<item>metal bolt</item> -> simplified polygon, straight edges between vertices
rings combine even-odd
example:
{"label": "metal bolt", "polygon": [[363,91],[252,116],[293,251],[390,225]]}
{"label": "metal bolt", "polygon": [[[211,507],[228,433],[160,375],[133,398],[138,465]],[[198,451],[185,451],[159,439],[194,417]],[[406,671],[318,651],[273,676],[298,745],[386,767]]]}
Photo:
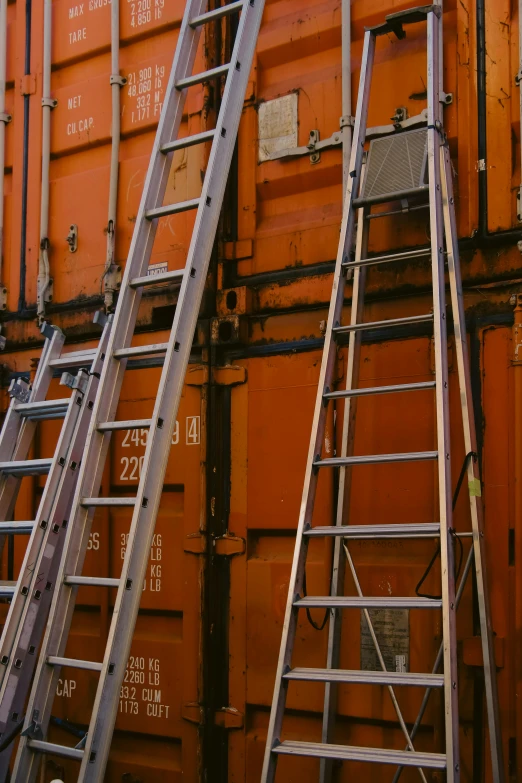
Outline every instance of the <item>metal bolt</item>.
{"label": "metal bolt", "polygon": [[456,682],[452,682],[452,688],[455,690],[457,686]]}

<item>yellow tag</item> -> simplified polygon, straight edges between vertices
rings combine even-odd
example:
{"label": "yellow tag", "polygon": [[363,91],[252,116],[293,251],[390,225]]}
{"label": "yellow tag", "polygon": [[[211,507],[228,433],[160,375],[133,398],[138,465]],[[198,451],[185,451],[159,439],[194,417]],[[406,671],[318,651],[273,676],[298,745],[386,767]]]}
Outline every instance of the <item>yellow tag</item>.
{"label": "yellow tag", "polygon": [[481,497],[481,483],[479,479],[476,478],[468,482],[469,489],[469,493],[471,497]]}

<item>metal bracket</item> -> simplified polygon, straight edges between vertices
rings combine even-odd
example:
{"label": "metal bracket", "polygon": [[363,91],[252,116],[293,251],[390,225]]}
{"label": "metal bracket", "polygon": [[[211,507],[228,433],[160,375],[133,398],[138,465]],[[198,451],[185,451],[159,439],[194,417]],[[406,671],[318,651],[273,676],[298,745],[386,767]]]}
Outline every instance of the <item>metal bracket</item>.
{"label": "metal bracket", "polygon": [[517,194],[517,218],[519,222],[522,222],[522,183],[519,188],[519,190]]}
{"label": "metal bracket", "polygon": [[49,107],[50,109],[54,109],[58,104],[58,100],[50,98],[42,98],[41,103],[42,107]]}
{"label": "metal bracket", "polygon": [[6,310],[7,308],[7,288],[0,284],[0,310]]}
{"label": "metal bracket", "polygon": [[453,93],[446,93],[442,90],[439,95],[439,102],[445,105],[451,105],[453,102],[453,97],[454,99]]}
{"label": "metal bracket", "polygon": [[237,729],[242,729],[244,725],[244,715],[238,709],[231,707],[224,707],[215,711],[214,716],[214,725],[230,730]]}
{"label": "metal bracket", "polygon": [[4,112],[0,112],[0,122],[5,122],[3,123],[7,124],[12,121],[12,115],[9,114]]}
{"label": "metal bracket", "polygon": [[21,736],[26,736],[32,739],[43,739],[43,733],[41,728],[41,724],[40,724],[34,719],[29,726],[23,731],[22,730]]}
{"label": "metal bracket", "polygon": [[231,557],[244,554],[246,550],[246,543],[244,538],[229,535],[228,533],[221,537],[214,539],[214,546],[215,554],[221,556]]}
{"label": "metal bracket", "polygon": [[107,316],[103,310],[99,310],[95,312],[93,319],[93,323],[99,326],[103,329],[111,316]]}
{"label": "metal bracket", "polygon": [[200,555],[206,554],[207,548],[207,538],[206,533],[200,532],[188,534],[185,538],[184,546],[183,548],[185,553]]}
{"label": "metal bracket", "polygon": [[76,376],[70,373],[66,372],[63,373],[60,380],[60,385],[66,386],[74,390],[76,389],[85,394],[88,384],[89,374],[84,369],[80,369]]}
{"label": "metal bracket", "polygon": [[[321,151],[342,146],[343,139],[342,128],[353,125],[353,117],[345,116],[340,118],[340,130],[323,140],[319,140],[319,130],[311,130],[308,145],[275,151],[265,160],[270,161],[300,157],[309,155],[311,164],[319,163]],[[391,124],[367,128],[366,140],[392,134],[396,132],[421,127],[427,124],[427,108],[419,114]],[[443,102],[447,103],[447,95],[444,94],[445,98]]]}
{"label": "metal bracket", "polygon": [[115,74],[110,76],[110,84],[112,85],[116,84],[120,86],[121,87],[125,86],[127,83],[127,78],[122,76],[118,74]]}
{"label": "metal bracket", "polygon": [[69,247],[69,252],[74,253],[78,250],[78,228],[77,224],[71,224],[69,232],[66,238],[66,242],[68,243]]}
{"label": "metal bracket", "polygon": [[198,702],[190,702],[182,705],[181,714],[182,718],[187,721],[199,725],[203,725],[205,721],[205,715],[203,707]]}
{"label": "metal bracket", "polygon": [[310,158],[310,162],[312,165],[320,162],[321,157],[320,153],[317,149],[317,145],[320,139],[320,131],[316,129],[311,131],[310,130],[308,147],[311,151]]}
{"label": "metal bracket", "polygon": [[31,385],[22,378],[17,378],[12,380],[9,386],[8,391],[9,396],[17,400],[21,403],[25,403],[29,400],[31,389]]}
{"label": "metal bracket", "polygon": [[47,339],[51,340],[57,330],[57,327],[52,326],[49,322],[45,321],[41,324],[40,330],[41,334]]}
{"label": "metal bracket", "polygon": [[212,368],[212,384],[220,386],[236,386],[246,383],[247,379],[247,370],[244,366],[228,365],[227,366],[215,367]]}

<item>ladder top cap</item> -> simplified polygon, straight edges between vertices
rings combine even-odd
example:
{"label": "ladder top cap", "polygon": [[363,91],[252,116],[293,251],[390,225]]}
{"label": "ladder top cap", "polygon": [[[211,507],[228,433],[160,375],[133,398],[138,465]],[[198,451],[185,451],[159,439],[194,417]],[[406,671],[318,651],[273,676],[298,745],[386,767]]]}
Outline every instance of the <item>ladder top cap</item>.
{"label": "ladder top cap", "polygon": [[398,39],[403,39],[406,35],[402,25],[418,23],[426,20],[429,14],[434,13],[439,19],[441,15],[441,6],[434,4],[430,5],[418,6],[391,14],[385,16],[385,22],[380,25],[366,28],[366,30],[372,33],[376,36],[394,33]]}

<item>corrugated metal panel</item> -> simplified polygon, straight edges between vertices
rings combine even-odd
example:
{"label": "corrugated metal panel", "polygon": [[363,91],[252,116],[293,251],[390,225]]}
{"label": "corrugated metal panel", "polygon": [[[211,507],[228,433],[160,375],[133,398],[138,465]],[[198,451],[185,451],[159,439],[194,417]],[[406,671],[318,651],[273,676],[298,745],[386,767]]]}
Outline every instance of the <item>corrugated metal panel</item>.
{"label": "corrugated metal panel", "polygon": [[[315,129],[323,140],[338,131],[341,112],[341,3],[337,0],[268,0],[247,96],[215,266],[202,312],[195,360],[210,364],[209,378],[195,366],[187,379],[154,542],[106,780],[128,783],[207,779],[209,783],[256,781],[259,775],[320,358],[321,320],[325,318],[341,211],[342,156],[339,149],[324,150],[318,163],[302,157],[265,162],[267,151],[306,144]],[[92,339],[91,312],[99,306],[106,246],[111,124],[110,3],[106,0],[58,0],[53,7],[52,140],[49,240],[54,293],[49,316],[68,333],[69,341]],[[476,395],[485,421],[483,463],[495,630],[503,658],[499,676],[506,752],[515,771],[514,738],[522,739],[514,689],[518,600],[513,542],[515,477],[509,295],[520,289],[520,255],[515,239],[499,248],[466,244],[463,259]],[[7,107],[14,119],[7,127],[4,278],[9,291],[3,378],[29,367],[38,333],[34,323],[39,232],[43,2],[32,1],[31,77],[24,82],[25,0],[9,2]],[[121,142],[116,261],[125,263],[170,61],[184,7],[183,0],[121,2],[120,69],[128,81],[121,91]],[[507,0],[499,0],[486,16],[488,230],[516,227],[516,191],[520,184],[519,95],[512,79],[518,68],[517,18]],[[479,229],[478,192],[476,2],[448,0],[444,16],[445,89],[454,95],[445,117],[455,175],[460,237],[470,237]],[[434,473],[426,464],[403,471],[373,467],[355,473],[358,491],[351,508],[355,518],[399,522],[428,520],[435,506]],[[399,106],[415,116],[424,108],[425,74],[423,27],[419,25],[399,48],[392,38],[379,42],[370,125],[387,124]],[[432,444],[434,412],[428,395],[415,399],[363,400],[357,449],[369,449],[383,434],[391,448]],[[385,693],[351,686],[340,691],[339,741],[400,747],[403,742]],[[428,541],[415,546],[359,544],[352,548],[366,588],[395,593],[419,579],[433,551]],[[370,271],[368,320],[429,310],[428,266],[418,263]],[[365,380],[426,380],[432,373],[431,344],[426,333],[364,346]],[[463,674],[461,682],[463,782],[478,774],[472,739],[480,750],[480,686],[470,662],[469,639],[474,633],[469,590],[459,620]],[[113,598],[108,590],[81,590],[69,651],[100,660]],[[117,576],[125,543],[126,512],[97,512],[85,572]],[[135,486],[144,441],[116,434],[104,483],[118,494]],[[353,0],[352,11],[352,88],[358,81],[364,27],[412,4],[406,0]],[[96,677],[64,671],[54,714],[76,725],[85,723]],[[304,737],[318,737],[322,692],[318,685],[291,685],[288,731]],[[426,242],[426,218],[419,215],[380,220],[371,236],[371,251]],[[151,260],[174,269],[183,265],[192,219],[182,214],[165,220]],[[207,151],[195,146],[177,155],[167,190],[173,201],[198,194]],[[411,615],[408,622],[408,653],[412,668],[429,669],[441,632],[435,619]],[[130,372],[119,409],[121,419],[150,412],[159,369]],[[161,289],[145,299],[140,317],[141,341],[160,341],[175,306],[175,293]],[[29,94],[28,202],[25,293],[20,292],[24,89]],[[191,93],[182,133],[204,130],[217,98],[212,88]],[[297,653],[303,663],[320,661],[326,638],[302,618]],[[310,591],[328,586],[329,545],[313,542],[308,575]],[[362,627],[357,613],[347,611],[342,653],[346,666],[359,663]],[[440,703],[433,702],[418,746],[431,751],[441,744]],[[317,767],[307,760],[281,761],[278,780],[317,780]],[[210,35],[198,63],[215,64],[230,41],[230,28]],[[385,770],[345,765],[338,779],[389,780]],[[18,518],[31,519],[38,488],[26,478],[17,509]],[[332,477],[322,477],[317,511],[327,523],[332,517]],[[42,779],[74,779],[74,765],[49,759]],[[43,427],[37,453],[50,453],[58,425]],[[407,720],[413,720],[420,695],[402,696]],[[207,502],[211,537],[224,540],[204,555]],[[78,225],[78,252],[70,254],[66,239],[71,224]],[[465,498],[460,498],[457,521],[466,522]],[[454,460],[455,480],[463,455],[458,448]],[[333,419],[328,430],[330,450],[336,437]],[[343,349],[337,358],[340,378],[345,364]]]}

